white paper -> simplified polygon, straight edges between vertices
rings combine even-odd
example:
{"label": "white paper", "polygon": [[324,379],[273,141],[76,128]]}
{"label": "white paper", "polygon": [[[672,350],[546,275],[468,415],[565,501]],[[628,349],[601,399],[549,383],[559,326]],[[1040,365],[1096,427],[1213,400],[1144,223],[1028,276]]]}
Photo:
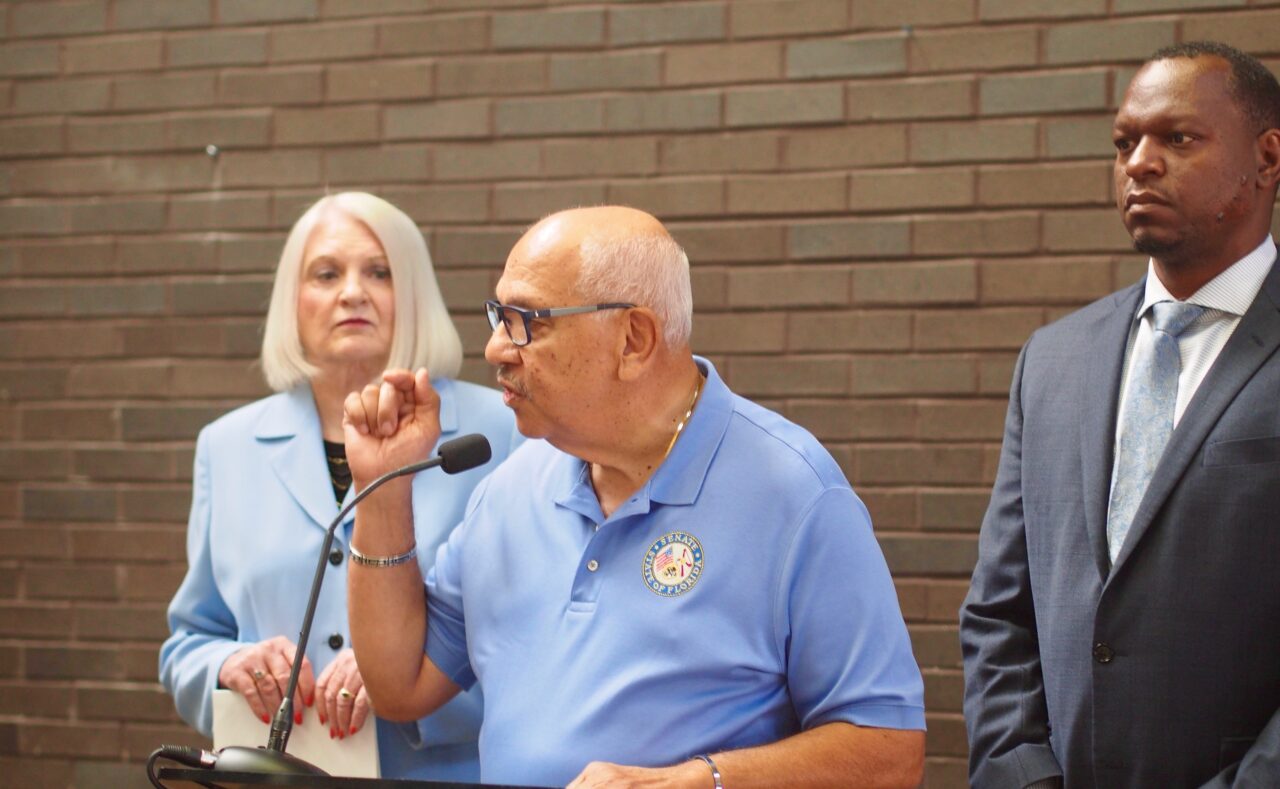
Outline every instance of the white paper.
{"label": "white paper", "polygon": [[[329,726],[320,724],[316,707],[305,709],[304,723],[293,727],[287,746],[287,752],[324,770],[332,776],[367,778],[380,778],[380,771],[375,720],[371,714],[358,732],[343,739],[329,739]],[[230,745],[254,747],[266,745],[271,727],[254,715],[246,700],[232,690],[220,689],[213,692],[213,738],[215,750]]]}

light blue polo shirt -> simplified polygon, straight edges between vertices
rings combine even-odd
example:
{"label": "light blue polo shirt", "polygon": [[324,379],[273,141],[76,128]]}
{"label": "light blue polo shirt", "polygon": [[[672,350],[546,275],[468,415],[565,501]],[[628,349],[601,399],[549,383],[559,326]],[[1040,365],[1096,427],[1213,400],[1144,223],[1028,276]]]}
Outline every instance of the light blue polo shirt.
{"label": "light blue polo shirt", "polygon": [[527,442],[474,491],[465,520],[441,549],[428,579],[429,619],[426,653],[442,671],[465,689],[478,680],[486,698],[480,742],[482,779],[486,782],[564,786],[593,759],[646,767],[674,764],[695,754],[765,744],[834,720],[895,729],[924,729],[923,687],[887,567],[872,532],[868,513],[829,454],[809,432],[730,392],[708,361],[696,360],[708,379],[692,417],[671,453],[645,486],[606,520],[602,513],[583,462],[541,441]]}

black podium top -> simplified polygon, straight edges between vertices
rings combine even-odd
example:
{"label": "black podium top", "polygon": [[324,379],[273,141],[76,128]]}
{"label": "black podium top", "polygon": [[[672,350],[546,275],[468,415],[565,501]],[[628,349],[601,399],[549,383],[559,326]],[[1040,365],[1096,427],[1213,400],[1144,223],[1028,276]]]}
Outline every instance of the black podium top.
{"label": "black podium top", "polygon": [[271,774],[242,772],[212,772],[208,770],[188,768],[160,767],[157,775],[165,785],[174,789],[192,789],[203,786],[207,789],[247,789],[251,787],[293,787],[299,789],[547,789],[542,787],[427,781]]}

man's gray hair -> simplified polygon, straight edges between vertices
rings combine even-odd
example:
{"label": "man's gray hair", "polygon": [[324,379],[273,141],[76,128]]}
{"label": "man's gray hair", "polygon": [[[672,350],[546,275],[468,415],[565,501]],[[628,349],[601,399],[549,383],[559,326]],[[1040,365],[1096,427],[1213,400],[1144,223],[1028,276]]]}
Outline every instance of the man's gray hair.
{"label": "man's gray hair", "polygon": [[601,238],[589,236],[582,243],[579,250],[581,265],[578,281],[578,290],[587,303],[628,302],[651,309],[661,321],[664,340],[668,348],[680,348],[688,343],[692,327],[692,299],[688,259],[683,249],[670,237],[662,234],[653,234],[618,238]]}

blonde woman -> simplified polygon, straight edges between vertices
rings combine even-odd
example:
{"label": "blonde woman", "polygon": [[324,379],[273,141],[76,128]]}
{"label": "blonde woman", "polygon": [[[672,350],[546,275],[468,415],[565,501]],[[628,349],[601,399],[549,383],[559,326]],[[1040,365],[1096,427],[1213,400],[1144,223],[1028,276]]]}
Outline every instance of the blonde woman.
{"label": "blonde woman", "polygon": [[[442,299],[424,239],[412,219],[386,201],[366,193],[342,193],[319,200],[292,226],[277,268],[260,358],[268,384],[278,393],[235,410],[202,429],[197,444],[188,537],[189,570],[169,609],[170,636],[160,652],[160,677],[184,719],[207,736],[212,730],[212,690],[225,687],[241,694],[265,722],[282,701],[316,560],[327,527],[352,492],[343,448],[342,405],[347,394],[377,379],[387,367],[427,368],[441,400],[442,441],[472,432],[484,433],[494,449],[491,463],[456,476],[426,473],[413,478],[418,560],[425,577],[437,548],[460,518],[472,489],[519,441],[512,416],[496,391],[454,380],[461,362],[461,344]],[[299,725],[327,727],[331,737],[341,738],[376,723],[384,777],[460,781],[478,781],[477,746],[482,700],[469,693],[417,724],[394,724],[374,718],[350,644],[346,602],[346,567],[353,558],[350,543],[353,515],[337,530],[295,701]]]}

